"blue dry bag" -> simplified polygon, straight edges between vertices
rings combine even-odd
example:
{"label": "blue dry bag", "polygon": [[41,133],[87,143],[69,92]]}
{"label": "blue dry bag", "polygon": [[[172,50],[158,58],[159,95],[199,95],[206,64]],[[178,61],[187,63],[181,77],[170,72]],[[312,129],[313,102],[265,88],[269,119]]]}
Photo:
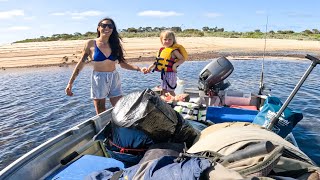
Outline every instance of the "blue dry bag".
{"label": "blue dry bag", "polygon": [[[284,138],[290,133],[295,126],[303,117],[303,116],[301,112],[294,111],[287,107],[284,111],[279,118],[279,120],[274,126],[271,130]],[[255,124],[262,125],[260,126],[267,127],[270,123],[270,121],[276,114],[280,109],[283,104],[278,97],[269,96],[265,101],[261,111],[258,113],[253,122]]]}

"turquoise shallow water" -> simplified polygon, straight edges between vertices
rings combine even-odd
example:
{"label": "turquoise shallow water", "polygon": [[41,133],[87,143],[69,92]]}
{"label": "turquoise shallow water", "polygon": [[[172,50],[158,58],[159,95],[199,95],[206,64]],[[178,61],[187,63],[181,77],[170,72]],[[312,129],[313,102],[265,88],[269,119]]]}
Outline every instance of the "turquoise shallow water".
{"label": "turquoise shallow water", "polygon": [[[64,90],[74,67],[54,67],[19,69],[10,69],[0,72],[0,169],[2,169],[10,163],[43,142],[63,131],[95,115],[93,104],[90,98],[89,99],[91,67],[87,65],[75,82],[73,91],[75,95],[72,98],[65,95]],[[320,121],[320,92],[318,91],[320,84],[319,80],[320,71],[320,67],[316,67],[288,107],[302,111],[304,115],[304,119],[296,126],[293,132],[300,147],[307,154],[320,165],[320,135],[318,132]],[[272,94],[278,96],[284,102],[294,87],[310,64],[310,61],[269,60],[265,60],[265,66],[264,73],[267,86],[272,89]],[[232,85],[229,89],[257,92],[260,78],[261,60],[232,60],[235,69],[228,79]],[[138,72],[130,71],[118,68],[121,76],[123,89],[125,94],[147,88],[153,87],[159,84],[159,73],[144,75]],[[211,61],[189,61],[180,66],[178,74],[179,78],[185,80],[188,87],[197,87],[198,75],[202,68]]]}

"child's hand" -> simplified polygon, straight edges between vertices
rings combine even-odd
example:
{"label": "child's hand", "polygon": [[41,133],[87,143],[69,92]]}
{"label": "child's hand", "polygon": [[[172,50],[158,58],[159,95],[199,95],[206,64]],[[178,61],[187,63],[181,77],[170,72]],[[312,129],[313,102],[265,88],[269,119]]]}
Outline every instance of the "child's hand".
{"label": "child's hand", "polygon": [[150,73],[152,69],[153,68],[146,68],[146,73],[144,74],[149,73]]}
{"label": "child's hand", "polygon": [[177,65],[174,64],[172,67],[173,72],[176,72],[177,74]]}

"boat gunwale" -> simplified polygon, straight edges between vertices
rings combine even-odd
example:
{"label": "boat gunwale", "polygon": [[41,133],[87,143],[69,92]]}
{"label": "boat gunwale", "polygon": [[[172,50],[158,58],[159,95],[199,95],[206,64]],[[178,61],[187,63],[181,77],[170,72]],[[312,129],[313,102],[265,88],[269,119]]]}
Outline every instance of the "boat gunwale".
{"label": "boat gunwale", "polygon": [[[19,170],[29,163],[30,163],[40,155],[45,153],[46,152],[52,147],[60,142],[64,139],[70,137],[71,135],[75,135],[78,134],[80,129],[92,124],[95,131],[94,135],[95,134],[98,133],[111,119],[107,117],[110,116],[113,109],[114,108],[111,108],[102,113],[98,115],[96,115],[82,122],[81,122],[77,125],[72,127],[53,137],[26,153],[11,163],[6,167],[0,171],[0,179],[8,179],[14,175],[14,174],[19,173]],[[46,172],[42,174],[45,176],[48,172]]]}

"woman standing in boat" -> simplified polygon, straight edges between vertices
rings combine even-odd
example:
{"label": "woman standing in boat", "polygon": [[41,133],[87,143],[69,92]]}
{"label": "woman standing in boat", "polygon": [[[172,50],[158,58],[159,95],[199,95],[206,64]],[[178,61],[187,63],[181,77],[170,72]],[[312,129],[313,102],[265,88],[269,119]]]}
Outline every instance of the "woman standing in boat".
{"label": "woman standing in boat", "polygon": [[77,64],[73,72],[65,91],[68,96],[73,96],[72,87],[74,82],[80,71],[86,63],[85,62],[89,56],[93,62],[93,70],[91,78],[91,97],[93,100],[96,112],[98,114],[106,110],[105,104],[106,102],[106,95],[110,100],[111,104],[113,107],[122,96],[122,93],[120,77],[118,72],[116,69],[116,64],[117,60],[122,68],[136,71],[145,72],[147,68],[141,68],[137,66],[128,64],[125,60],[122,46],[120,41],[121,41],[114,22],[111,18],[105,18],[100,20],[97,27],[97,39],[88,40],[85,44],[80,60]]}

